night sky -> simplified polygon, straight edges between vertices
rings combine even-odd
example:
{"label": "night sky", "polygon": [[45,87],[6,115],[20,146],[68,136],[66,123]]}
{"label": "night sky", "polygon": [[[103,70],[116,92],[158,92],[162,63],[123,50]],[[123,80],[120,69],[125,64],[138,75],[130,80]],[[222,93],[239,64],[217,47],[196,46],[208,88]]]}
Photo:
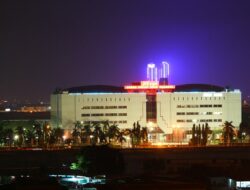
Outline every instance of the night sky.
{"label": "night sky", "polygon": [[122,85],[141,80],[146,79],[146,64],[153,61],[157,64],[164,60],[170,63],[170,82],[174,84],[199,83],[205,83],[231,87],[242,90],[244,96],[250,95],[250,1],[246,0],[161,0],[71,0],[29,0],[1,0],[0,8],[0,99],[28,101],[49,101],[50,95],[55,88],[60,88],[96,84]]}

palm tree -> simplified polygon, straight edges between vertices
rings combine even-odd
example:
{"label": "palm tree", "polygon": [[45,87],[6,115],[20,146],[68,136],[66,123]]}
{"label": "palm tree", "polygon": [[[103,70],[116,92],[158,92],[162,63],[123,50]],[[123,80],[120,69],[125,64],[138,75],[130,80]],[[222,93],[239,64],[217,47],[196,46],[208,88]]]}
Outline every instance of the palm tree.
{"label": "palm tree", "polygon": [[224,144],[228,144],[227,145],[232,143],[233,139],[233,138],[235,135],[235,133],[234,128],[235,128],[232,124],[232,120],[231,122],[225,121],[223,129],[223,136]]}
{"label": "palm tree", "polygon": [[93,122],[93,129],[94,127],[93,134],[93,138],[92,136],[91,142],[92,144],[96,144],[100,142],[100,138],[102,131],[100,126],[100,122]]}
{"label": "palm tree", "polygon": [[237,135],[238,139],[242,144],[243,140],[244,142],[247,135],[248,137],[250,134],[249,127],[247,123],[245,122],[241,122],[239,126],[239,130]]}
{"label": "palm tree", "polygon": [[91,128],[92,128],[90,124],[89,123],[85,123],[87,124],[83,125],[83,127],[81,131],[81,138],[82,142],[89,144],[90,144],[90,136],[92,135],[92,131]]}
{"label": "palm tree", "polygon": [[124,130],[124,134],[125,136],[129,136],[131,141],[132,148],[133,148],[138,145],[140,144],[141,136],[142,135],[141,131],[141,127],[138,121],[136,124],[134,121],[133,126],[133,128],[131,129],[126,129]]}
{"label": "palm tree", "polygon": [[23,127],[21,126],[17,126],[16,129],[15,129],[18,136],[18,144],[19,146],[23,146],[24,144],[24,136],[25,132]]}
{"label": "palm tree", "polygon": [[37,121],[35,121],[33,125],[34,135],[35,133],[36,144],[37,146],[42,144],[43,140],[43,133],[41,125],[41,123]]}
{"label": "palm tree", "polygon": [[81,134],[81,130],[82,126],[81,122],[77,121],[74,123],[74,128],[72,134],[73,140],[75,145],[76,144],[80,144],[81,142],[80,143],[81,140],[81,136],[80,138]]}
{"label": "palm tree", "polygon": [[0,143],[1,145],[4,144],[4,134],[3,133],[4,129],[2,125],[1,124],[0,122]]}
{"label": "palm tree", "polygon": [[111,143],[112,140],[113,142],[119,133],[119,129],[117,125],[115,124],[111,125],[108,129],[107,135],[108,139],[108,143]]}
{"label": "palm tree", "polygon": [[122,131],[118,133],[116,139],[117,137],[117,141],[121,144],[122,147],[124,141],[125,143],[126,141],[126,140],[124,136],[124,131]]}
{"label": "palm tree", "polygon": [[209,126],[207,122],[205,125],[205,128],[203,124],[201,133],[202,137],[202,143],[201,144],[205,146],[207,143],[209,133],[210,135],[212,131],[211,131]]}
{"label": "palm tree", "polygon": [[135,146],[140,144],[141,134],[141,127],[139,123],[139,122],[135,123],[133,125],[132,131],[130,132],[132,132],[131,136],[132,140],[132,146]]}
{"label": "palm tree", "polygon": [[106,135],[110,126],[109,121],[107,120],[105,121],[103,121],[102,124],[102,130]]}
{"label": "palm tree", "polygon": [[11,128],[7,128],[3,130],[4,141],[6,145],[11,147],[14,141],[14,133],[12,129]]}
{"label": "palm tree", "polygon": [[144,143],[148,143],[148,131],[147,127],[142,127],[141,132],[140,130],[141,135],[140,133],[141,141]]}
{"label": "palm tree", "polygon": [[59,127],[55,128],[52,130],[52,135],[53,135],[55,139],[55,143],[59,145],[63,142],[64,129],[63,129]]}
{"label": "palm tree", "polygon": [[48,145],[50,137],[52,131],[50,126],[46,121],[43,125],[43,141],[45,145]]}
{"label": "palm tree", "polygon": [[34,144],[35,138],[35,134],[34,130],[30,129],[29,129],[25,130],[25,131],[24,135],[26,144],[30,145],[28,146],[33,146]]}

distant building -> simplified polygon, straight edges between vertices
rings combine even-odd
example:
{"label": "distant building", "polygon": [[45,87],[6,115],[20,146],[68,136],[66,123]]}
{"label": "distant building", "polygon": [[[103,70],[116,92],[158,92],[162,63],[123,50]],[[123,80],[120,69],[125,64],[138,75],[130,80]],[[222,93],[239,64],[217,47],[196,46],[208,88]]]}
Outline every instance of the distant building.
{"label": "distant building", "polygon": [[138,122],[143,126],[147,126],[149,131],[149,137],[152,142],[188,142],[191,137],[191,131],[193,124],[201,125],[208,123],[212,130],[217,129],[222,129],[222,126],[225,121],[233,121],[234,126],[239,126],[241,119],[241,92],[238,90],[227,90],[221,87],[210,85],[194,84],[174,86],[149,80],[151,81],[142,81],[138,83],[133,83],[124,87],[102,86],[86,86],[66,89],[51,95],[51,121],[53,126],[61,126],[64,128],[72,128],[74,122],[79,121],[84,122],[103,121],[107,120],[112,124],[116,124],[121,128],[132,128],[134,122]]}

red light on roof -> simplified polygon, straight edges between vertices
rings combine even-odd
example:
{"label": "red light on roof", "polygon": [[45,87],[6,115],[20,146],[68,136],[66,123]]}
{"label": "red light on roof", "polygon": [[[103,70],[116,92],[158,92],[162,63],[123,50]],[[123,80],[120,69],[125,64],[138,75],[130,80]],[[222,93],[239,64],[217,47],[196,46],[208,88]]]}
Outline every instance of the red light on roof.
{"label": "red light on roof", "polygon": [[140,85],[128,85],[124,86],[124,89],[129,90],[143,90],[141,91],[146,90],[171,90],[175,89],[175,86],[173,85],[160,85],[158,82],[154,81],[141,81]]}

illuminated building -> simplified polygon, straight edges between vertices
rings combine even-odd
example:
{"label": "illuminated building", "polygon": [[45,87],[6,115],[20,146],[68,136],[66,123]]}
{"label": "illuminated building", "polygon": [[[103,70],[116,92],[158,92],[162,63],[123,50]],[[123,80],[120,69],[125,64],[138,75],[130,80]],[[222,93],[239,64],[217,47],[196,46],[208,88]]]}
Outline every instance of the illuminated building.
{"label": "illuminated building", "polygon": [[[86,86],[66,89],[51,96],[51,112],[52,124],[66,128],[73,128],[74,122],[79,121],[84,122],[103,121],[107,120],[112,124],[117,124],[121,129],[132,128],[134,122],[138,122],[143,126],[148,126],[150,140],[154,142],[180,142],[184,143],[189,141],[191,137],[191,130],[193,125],[203,125],[208,124],[212,130],[222,129],[222,126],[225,121],[233,121],[234,126],[239,126],[241,119],[241,92],[238,90],[227,90],[219,86],[195,84],[183,85],[174,86],[156,81],[149,80],[135,83],[123,87],[101,86]],[[168,78],[169,74],[165,72],[162,78]]]}

